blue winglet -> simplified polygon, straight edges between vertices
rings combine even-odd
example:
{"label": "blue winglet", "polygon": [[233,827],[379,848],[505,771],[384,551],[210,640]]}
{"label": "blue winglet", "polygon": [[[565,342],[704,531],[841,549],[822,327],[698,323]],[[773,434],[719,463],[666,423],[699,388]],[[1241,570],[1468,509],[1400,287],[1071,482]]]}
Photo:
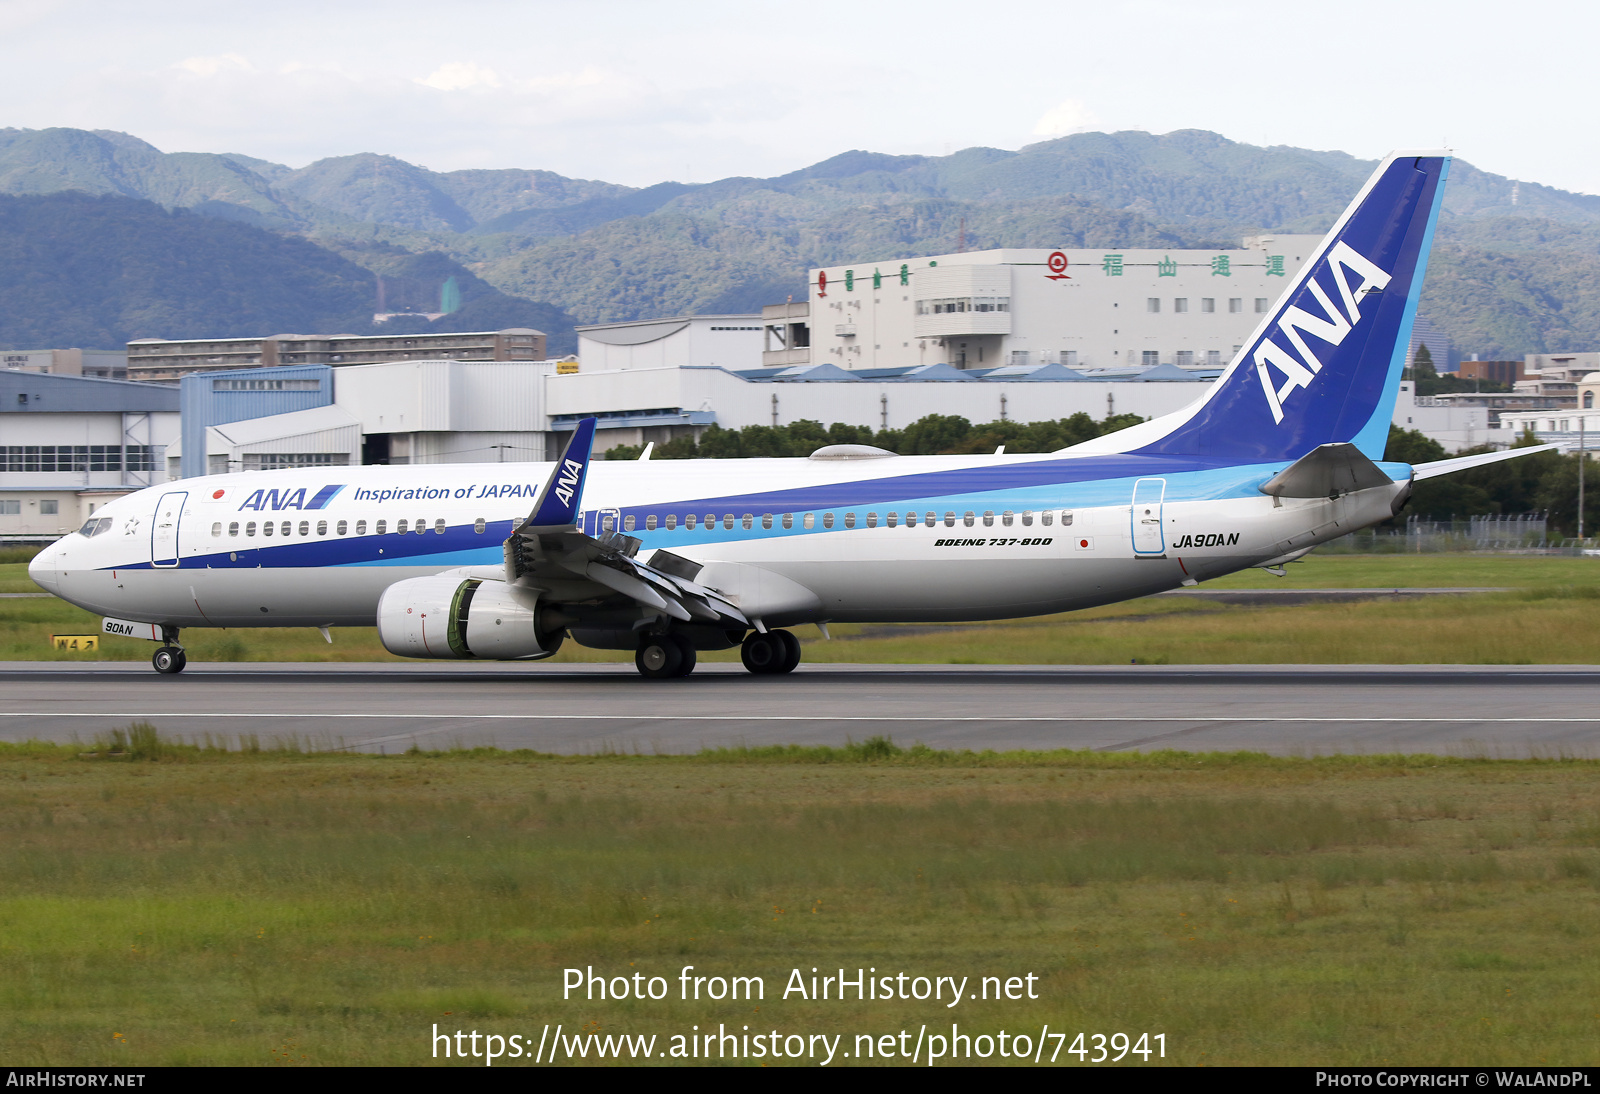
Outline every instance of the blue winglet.
{"label": "blue winglet", "polygon": [[574,525],[577,521],[587,469],[590,461],[596,418],[590,417],[580,420],[541,492],[531,514],[519,530],[536,527],[556,527]]}

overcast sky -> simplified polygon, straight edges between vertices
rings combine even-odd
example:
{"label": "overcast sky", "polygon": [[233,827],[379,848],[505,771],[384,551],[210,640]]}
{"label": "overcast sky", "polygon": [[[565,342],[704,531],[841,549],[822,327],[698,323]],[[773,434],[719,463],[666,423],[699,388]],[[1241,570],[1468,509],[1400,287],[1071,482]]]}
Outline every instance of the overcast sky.
{"label": "overcast sky", "polygon": [[382,0],[276,0],[261,4],[175,0],[0,0],[0,128],[64,126],[124,130],[169,151],[240,152],[300,167],[319,158],[370,150],[438,169],[523,167],[632,184],[783,173],[849,149],[936,155],[978,144],[1009,149],[1076,130],[1209,128],[1239,142],[1295,145],[1375,157],[1394,147],[1449,147],[1490,172],[1600,194],[1600,127],[1585,121],[1594,100],[1590,46],[1600,25],[1600,7],[1546,0],[1290,4],[1279,0],[1065,0],[994,2],[630,0]]}

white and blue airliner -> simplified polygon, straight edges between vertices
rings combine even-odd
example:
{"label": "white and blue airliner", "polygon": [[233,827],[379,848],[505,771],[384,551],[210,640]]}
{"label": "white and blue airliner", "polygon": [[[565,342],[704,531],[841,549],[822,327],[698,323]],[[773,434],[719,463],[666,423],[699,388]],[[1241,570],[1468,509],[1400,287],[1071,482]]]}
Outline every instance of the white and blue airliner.
{"label": "white and blue airliner", "polygon": [[831,445],[801,459],[591,462],[594,419],[581,422],[557,463],[374,467],[256,472],[186,479],[124,496],[33,559],[28,572],[41,587],[104,617],[103,632],[158,641],[155,669],[178,674],[187,662],[180,635],[185,628],[374,626],[390,652],[420,658],[531,660],[552,656],[567,639],[595,648],[632,650],[645,677],[685,676],[699,651],[739,647],[751,673],[788,673],[800,662],[800,644],[787,628],[806,623],[988,620],[1068,611],[1157,593],[1251,567],[1278,568],[1323,542],[1390,517],[1406,503],[1414,481],[1542,449],[1483,454],[1414,466],[1382,460],[1450,158],[1444,152],[1396,152],[1387,157],[1220,378],[1186,409],[1052,454],[907,457],[867,446]]}

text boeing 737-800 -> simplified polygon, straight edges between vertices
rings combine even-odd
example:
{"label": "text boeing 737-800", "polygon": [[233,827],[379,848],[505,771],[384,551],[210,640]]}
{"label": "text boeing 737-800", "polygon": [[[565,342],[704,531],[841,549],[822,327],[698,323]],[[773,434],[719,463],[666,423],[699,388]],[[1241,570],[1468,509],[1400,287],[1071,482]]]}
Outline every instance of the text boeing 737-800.
{"label": "text boeing 737-800", "polygon": [[1464,457],[1415,467],[1381,462],[1449,160],[1442,152],[1389,155],[1221,377],[1190,408],[1062,451],[1043,455],[906,457],[863,446],[828,446],[806,459],[591,463],[594,419],[581,422],[555,465],[454,465],[270,471],[189,479],[125,496],[34,558],[29,573],[44,588],[105,618],[104,631],[160,641],[153,663],[163,673],[183,670],[182,627],[374,625],[392,653],[431,658],[536,659],[552,655],[567,637],[590,647],[631,650],[646,677],[686,675],[700,650],[739,646],[752,673],[786,673],[799,662],[799,642],[784,628],[802,623],[982,620],[1058,612],[1138,597],[1250,567],[1281,565],[1325,541],[1392,516],[1404,504],[1415,480],[1540,449]]}

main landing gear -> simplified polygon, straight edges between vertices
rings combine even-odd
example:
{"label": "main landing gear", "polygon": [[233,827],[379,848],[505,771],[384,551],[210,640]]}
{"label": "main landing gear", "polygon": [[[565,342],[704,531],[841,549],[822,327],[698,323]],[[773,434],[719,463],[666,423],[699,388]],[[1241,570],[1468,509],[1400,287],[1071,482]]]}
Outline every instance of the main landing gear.
{"label": "main landing gear", "polygon": [[187,654],[179,643],[178,629],[174,627],[163,627],[163,645],[155,651],[152,657],[152,665],[158,673],[170,675],[181,673],[187,665]]}
{"label": "main landing gear", "polygon": [[783,630],[773,630],[765,633],[753,632],[745,638],[741,651],[741,659],[747,670],[753,674],[785,674],[793,671],[801,661],[801,648],[799,640],[790,632]]}
{"label": "main landing gear", "polygon": [[[636,668],[644,676],[653,680],[687,676],[695,669],[697,660],[695,647],[684,635],[669,633],[644,635],[635,656]],[[744,639],[741,649],[741,659],[746,669],[753,674],[772,675],[790,673],[801,661],[801,642],[791,633],[783,629],[765,632],[753,632]]]}
{"label": "main landing gear", "polygon": [[636,654],[635,661],[639,672],[647,678],[660,679],[690,675],[696,666],[697,658],[695,647],[688,639],[680,635],[670,633],[645,636]]}

